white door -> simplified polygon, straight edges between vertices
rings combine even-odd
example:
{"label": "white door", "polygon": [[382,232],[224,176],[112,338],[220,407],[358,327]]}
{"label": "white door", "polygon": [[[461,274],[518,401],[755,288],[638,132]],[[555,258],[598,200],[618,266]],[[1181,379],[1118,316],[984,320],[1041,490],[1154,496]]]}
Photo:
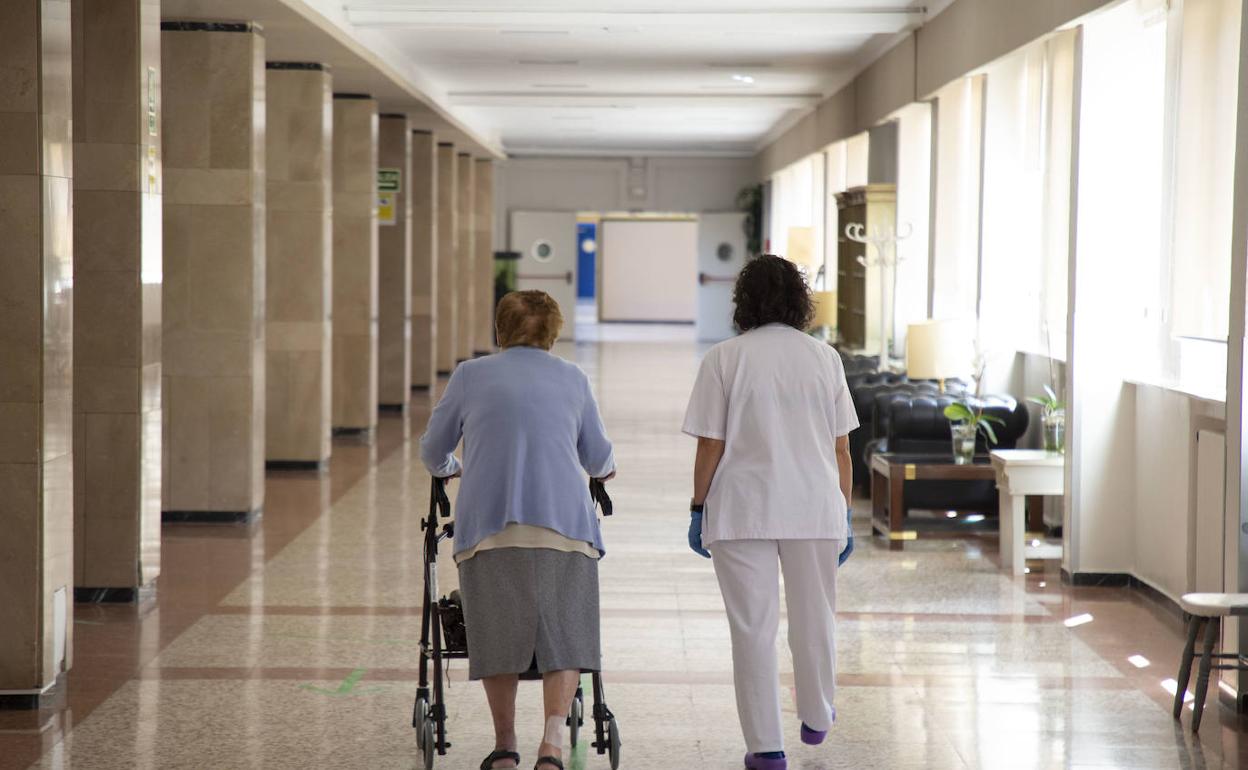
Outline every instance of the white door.
{"label": "white door", "polygon": [[564,322],[560,339],[570,340],[575,338],[577,245],[576,214],[572,212],[545,212],[517,211],[510,214],[510,249],[521,254],[517,267],[517,290],[544,290],[559,303]]}
{"label": "white door", "polygon": [[699,341],[715,342],[733,337],[736,332],[732,322],[733,310],[732,294],[735,280],[745,261],[746,244],[744,228],[745,214],[737,212],[705,213],[699,216],[698,241],[698,292],[696,330]]}

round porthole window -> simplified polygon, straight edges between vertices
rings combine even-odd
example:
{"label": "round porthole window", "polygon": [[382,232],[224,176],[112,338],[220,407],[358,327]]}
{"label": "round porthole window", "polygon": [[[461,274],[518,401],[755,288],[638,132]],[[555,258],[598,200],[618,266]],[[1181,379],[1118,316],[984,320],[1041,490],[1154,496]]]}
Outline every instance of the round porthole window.
{"label": "round porthole window", "polygon": [[729,262],[733,257],[734,250],[731,244],[726,242],[722,242],[717,246],[716,255],[719,260],[723,262]]}
{"label": "round porthole window", "polygon": [[531,247],[530,254],[534,260],[545,263],[551,261],[554,257],[554,248],[547,240],[536,240]]}

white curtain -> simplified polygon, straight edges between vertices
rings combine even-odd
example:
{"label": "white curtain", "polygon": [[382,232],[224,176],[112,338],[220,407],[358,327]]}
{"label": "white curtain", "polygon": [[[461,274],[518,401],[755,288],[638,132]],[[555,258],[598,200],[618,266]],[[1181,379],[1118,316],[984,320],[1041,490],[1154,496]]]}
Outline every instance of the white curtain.
{"label": "white curtain", "polygon": [[983,210],[981,262],[980,341],[985,351],[1024,351],[1064,358],[1073,116],[1074,31],[1043,40],[997,62],[987,70],[984,129]]}
{"label": "white curtain", "polygon": [[843,237],[839,223],[839,212],[836,195],[848,189],[846,180],[847,168],[847,142],[841,141],[828,146],[824,153],[826,165],[825,178],[826,193],[824,202],[826,287],[829,290],[837,290],[837,279],[839,239]]}
{"label": "white curtain", "polygon": [[957,80],[937,93],[936,174],[934,189],[936,208],[932,234],[933,248],[932,315],[937,318],[973,318],[977,312],[978,283],[982,105],[984,77],[976,76]]}
{"label": "white curtain", "polygon": [[817,192],[822,186],[821,153],[815,153],[782,169],[772,177],[771,233],[770,252],[787,258],[790,250],[788,240],[790,228],[797,227],[811,228],[815,222],[819,199]]}
{"label": "white curtain", "polygon": [[1165,148],[1166,17],[1130,1],[1090,18],[1084,26],[1079,141],[1078,214],[1076,266],[1077,298],[1074,340],[1084,350],[1096,351],[1097,367],[1119,369],[1115,361],[1129,362],[1134,372],[1118,371],[1118,376],[1152,376],[1148,369],[1160,363],[1155,344],[1159,327],[1156,288],[1162,258],[1164,154]]}
{"label": "white curtain", "polygon": [[869,147],[869,133],[863,132],[846,140],[846,189],[864,186],[868,184]]}
{"label": "white curtain", "polygon": [[1235,154],[1241,0],[1184,0],[1182,7],[1174,174],[1173,239],[1171,246],[1171,332],[1176,336],[1225,341],[1228,327],[1234,158]]}
{"label": "white curtain", "polygon": [[911,104],[893,115],[898,124],[897,227],[901,233],[909,229],[909,237],[899,241],[897,247],[896,295],[894,304],[895,356],[904,354],[907,326],[927,318],[927,301],[931,188],[932,110],[930,102]]}

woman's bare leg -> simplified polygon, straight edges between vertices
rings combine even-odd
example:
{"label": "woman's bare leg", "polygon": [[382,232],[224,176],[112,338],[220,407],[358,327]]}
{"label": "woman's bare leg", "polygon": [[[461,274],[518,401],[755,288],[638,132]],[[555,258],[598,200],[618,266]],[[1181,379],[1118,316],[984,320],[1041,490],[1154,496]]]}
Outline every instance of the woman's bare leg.
{"label": "woman's bare leg", "polygon": [[[515,751],[517,744],[515,729],[515,702],[518,686],[518,675],[508,674],[482,678],[493,721],[496,738],[495,743],[495,750]],[[517,767],[515,762],[508,760],[501,760],[493,766],[499,768],[512,768]]]}
{"label": "woman's bare leg", "polygon": [[[544,673],[543,678],[544,704],[545,719],[548,723],[551,719],[566,720],[580,679],[580,670],[563,670]],[[562,739],[557,744],[549,742],[545,737],[538,750],[538,757],[553,756],[562,759]]]}

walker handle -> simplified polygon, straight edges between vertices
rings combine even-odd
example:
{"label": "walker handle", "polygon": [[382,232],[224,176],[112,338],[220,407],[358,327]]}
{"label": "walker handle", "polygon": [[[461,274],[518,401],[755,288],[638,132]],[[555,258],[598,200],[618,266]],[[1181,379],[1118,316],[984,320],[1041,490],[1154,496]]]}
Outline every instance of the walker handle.
{"label": "walker handle", "polygon": [[599,479],[595,479],[591,478],[589,482],[589,488],[592,499],[595,505],[600,506],[604,517],[613,515],[613,504],[606,490],[604,482]]}
{"label": "walker handle", "polygon": [[448,518],[451,514],[451,505],[446,492],[446,483],[448,479],[437,477],[433,477],[431,493],[431,513],[435,507],[442,518]]}

